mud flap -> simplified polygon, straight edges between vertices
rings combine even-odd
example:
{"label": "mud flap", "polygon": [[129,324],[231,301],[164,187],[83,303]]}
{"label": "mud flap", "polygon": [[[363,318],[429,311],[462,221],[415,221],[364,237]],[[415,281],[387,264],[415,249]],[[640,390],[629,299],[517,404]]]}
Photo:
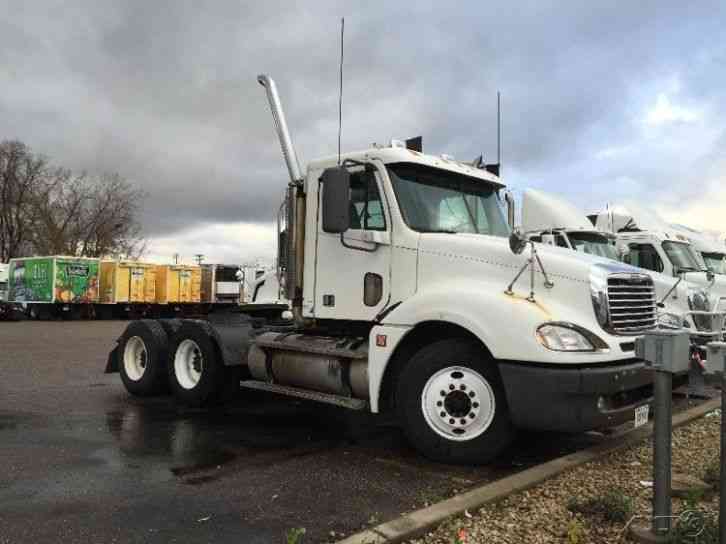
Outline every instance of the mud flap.
{"label": "mud flap", "polygon": [[105,370],[105,374],[119,372],[118,359],[118,344],[110,352],[107,359],[107,364]]}

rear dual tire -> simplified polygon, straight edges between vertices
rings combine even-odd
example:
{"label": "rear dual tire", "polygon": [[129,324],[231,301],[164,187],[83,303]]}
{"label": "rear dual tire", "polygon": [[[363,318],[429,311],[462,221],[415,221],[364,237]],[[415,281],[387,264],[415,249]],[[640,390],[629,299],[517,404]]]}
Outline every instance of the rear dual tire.
{"label": "rear dual tire", "polygon": [[168,390],[165,370],[168,356],[168,338],[163,326],[159,322],[151,320],[140,320],[129,323],[118,344],[119,371],[123,383],[128,392],[136,396],[151,396],[161,394]]}
{"label": "rear dual tire", "polygon": [[239,388],[239,367],[229,367],[225,366],[207,323],[192,321],[183,321],[170,342],[168,367],[167,365],[169,387],[176,398],[182,404],[192,407],[202,407],[217,404],[229,399]]}

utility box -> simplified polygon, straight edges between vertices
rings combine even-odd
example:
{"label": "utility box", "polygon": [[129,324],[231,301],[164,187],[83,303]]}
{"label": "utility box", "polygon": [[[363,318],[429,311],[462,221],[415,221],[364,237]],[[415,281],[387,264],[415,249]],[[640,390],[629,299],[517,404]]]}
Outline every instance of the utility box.
{"label": "utility box", "polygon": [[156,270],[156,302],[161,304],[176,303],[199,303],[201,300],[201,269],[199,266],[185,265],[157,265]]}
{"label": "utility box", "polygon": [[100,260],[96,258],[49,256],[11,259],[9,263],[8,280],[8,301],[19,303],[27,302],[42,303],[97,303],[99,299],[99,280]]}
{"label": "utility box", "polygon": [[237,303],[241,302],[242,292],[242,283],[238,277],[240,270],[240,265],[208,264],[203,264],[201,267],[202,278],[201,283],[201,301],[207,303]]}
{"label": "utility box", "polygon": [[707,364],[706,373],[711,374],[724,374],[726,367],[726,342],[715,342],[707,343]]}
{"label": "utility box", "polygon": [[673,373],[682,373],[688,371],[690,362],[690,343],[688,333],[664,330],[654,330],[646,333],[640,338],[636,338],[635,349],[635,356],[646,361],[646,365],[651,367],[655,370]]}
{"label": "utility box", "polygon": [[100,295],[100,302],[108,304],[123,303],[156,303],[156,273],[157,265],[135,261],[102,261],[100,277],[101,290]]}

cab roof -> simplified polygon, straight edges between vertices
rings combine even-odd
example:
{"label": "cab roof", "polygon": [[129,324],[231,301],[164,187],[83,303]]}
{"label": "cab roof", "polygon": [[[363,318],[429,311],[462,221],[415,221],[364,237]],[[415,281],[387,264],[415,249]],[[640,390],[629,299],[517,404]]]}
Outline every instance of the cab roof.
{"label": "cab roof", "polygon": [[[428,155],[402,147],[380,147],[376,146],[366,150],[341,154],[341,160],[351,159],[361,161],[378,159],[385,164],[404,163],[419,164],[464,175],[478,179],[497,188],[506,187],[499,177],[483,169],[477,168],[469,164],[447,157]],[[338,155],[312,160],[308,165],[308,169],[323,169],[338,165]]]}

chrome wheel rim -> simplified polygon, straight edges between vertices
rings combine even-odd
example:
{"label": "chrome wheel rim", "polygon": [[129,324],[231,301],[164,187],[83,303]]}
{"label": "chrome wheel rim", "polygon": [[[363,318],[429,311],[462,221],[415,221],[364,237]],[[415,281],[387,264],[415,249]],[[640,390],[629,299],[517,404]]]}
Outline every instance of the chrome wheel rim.
{"label": "chrome wheel rim", "polygon": [[143,376],[145,372],[147,364],[147,352],[144,341],[138,336],[133,336],[126,341],[123,356],[124,369],[128,378],[133,381],[139,381]]}
{"label": "chrome wheel rim", "polygon": [[421,397],[421,405],[424,417],[430,428],[440,436],[453,441],[467,441],[478,437],[488,429],[495,415],[496,403],[493,389],[487,380],[479,373],[465,366],[453,365],[438,371],[429,378],[423,389]]}
{"label": "chrome wheel rim", "polygon": [[182,388],[189,390],[197,386],[202,377],[204,362],[201,350],[196,342],[190,339],[186,339],[181,342],[177,348],[174,359],[174,368],[177,381]]}

